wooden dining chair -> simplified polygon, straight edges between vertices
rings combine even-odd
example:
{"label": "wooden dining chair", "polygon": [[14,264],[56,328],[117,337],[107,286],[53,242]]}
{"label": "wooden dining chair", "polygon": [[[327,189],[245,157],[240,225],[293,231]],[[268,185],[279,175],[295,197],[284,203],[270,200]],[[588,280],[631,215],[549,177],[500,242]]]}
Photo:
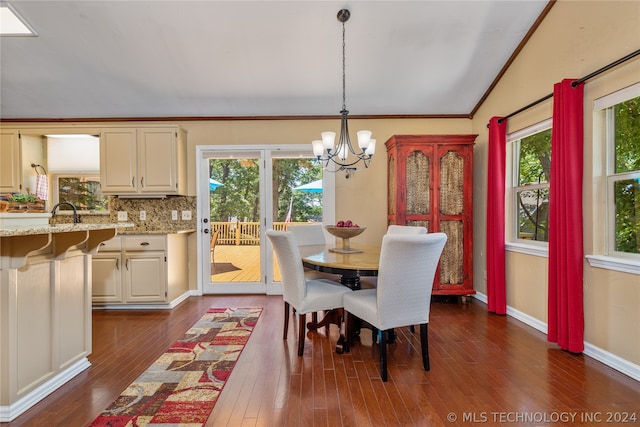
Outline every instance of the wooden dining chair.
{"label": "wooden dining chair", "polygon": [[325,279],[306,279],[299,249],[296,240],[291,232],[283,231],[267,230],[266,235],[273,247],[280,270],[283,290],[284,310],[284,322],[283,339],[287,339],[290,309],[293,308],[299,319],[298,332],[298,356],[302,356],[304,351],[304,342],[307,326],[305,322],[307,313],[314,313],[342,308],[343,295],[351,292],[351,290],[337,282]]}
{"label": "wooden dining chair", "polygon": [[217,242],[219,236],[220,230],[216,230],[211,236],[210,245],[210,260],[211,265],[215,270],[215,258],[214,253]]}
{"label": "wooden dining chair", "polygon": [[345,350],[348,351],[354,340],[356,319],[361,319],[381,331],[379,339],[380,365],[380,374],[382,381],[387,381],[387,354],[386,349],[390,331],[394,328],[419,324],[420,328],[421,349],[424,369],[430,370],[427,332],[432,288],[435,274],[447,237],[445,233],[434,233],[430,234],[385,234],[382,243],[377,288],[358,290],[344,295],[343,302],[345,312],[347,336]]}

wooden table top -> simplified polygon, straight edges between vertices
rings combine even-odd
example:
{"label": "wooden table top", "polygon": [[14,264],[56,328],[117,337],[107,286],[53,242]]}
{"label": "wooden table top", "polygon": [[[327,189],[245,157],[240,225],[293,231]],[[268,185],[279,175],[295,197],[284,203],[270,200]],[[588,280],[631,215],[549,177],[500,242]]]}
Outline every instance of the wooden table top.
{"label": "wooden table top", "polygon": [[379,266],[380,251],[380,247],[364,245],[351,245],[352,248],[359,249],[363,252],[345,254],[329,251],[336,245],[309,245],[300,247],[300,251],[303,263],[326,268],[341,270],[368,271],[377,271]]}

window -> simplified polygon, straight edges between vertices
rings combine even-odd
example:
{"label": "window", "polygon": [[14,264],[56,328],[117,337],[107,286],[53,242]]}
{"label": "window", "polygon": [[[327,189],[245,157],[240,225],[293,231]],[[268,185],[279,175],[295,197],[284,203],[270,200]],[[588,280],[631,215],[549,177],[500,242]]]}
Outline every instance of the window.
{"label": "window", "polygon": [[[49,134],[47,138],[47,163],[53,178],[52,187],[53,203],[64,202],[71,202],[78,210],[99,211],[108,211],[107,198],[101,194],[100,179],[100,166],[99,137],[95,135],[83,134],[73,134],[55,135]],[[69,206],[61,205],[59,210],[71,210]]]}
{"label": "window", "polygon": [[[99,176],[83,175],[76,174],[70,175],[56,175],[54,180],[55,184],[55,204],[61,201],[73,203],[77,210],[104,211],[108,211],[108,198],[101,193],[100,180]],[[58,208],[62,210],[72,209],[67,206],[63,205]]]}
{"label": "window", "polygon": [[608,251],[610,255],[640,254],[640,96],[635,97],[615,104],[606,109],[606,142],[608,150],[607,163],[607,215],[609,226]]}
{"label": "window", "polygon": [[551,151],[551,119],[542,123],[510,135],[508,139],[513,143],[513,164],[512,171],[513,203],[512,207],[514,228],[514,240],[530,242],[548,242],[549,187],[550,179]]}

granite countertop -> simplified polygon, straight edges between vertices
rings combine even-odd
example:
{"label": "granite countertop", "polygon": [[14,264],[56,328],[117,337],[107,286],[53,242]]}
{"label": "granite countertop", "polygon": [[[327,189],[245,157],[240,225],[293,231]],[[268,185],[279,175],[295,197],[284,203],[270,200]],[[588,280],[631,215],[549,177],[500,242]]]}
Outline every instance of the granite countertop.
{"label": "granite countertop", "polygon": [[122,230],[117,233],[123,235],[153,235],[176,234],[185,234],[192,233],[196,231],[196,229],[190,229],[170,230],[166,229],[148,230],[130,229]]}
{"label": "granite countertop", "polygon": [[45,224],[41,225],[9,226],[0,228],[0,237],[20,236],[57,233],[73,232],[78,231],[86,231],[110,229],[117,228],[117,229],[133,227],[134,225],[130,223],[104,224],[86,223],[81,223],[79,224],[63,224],[51,225]]}

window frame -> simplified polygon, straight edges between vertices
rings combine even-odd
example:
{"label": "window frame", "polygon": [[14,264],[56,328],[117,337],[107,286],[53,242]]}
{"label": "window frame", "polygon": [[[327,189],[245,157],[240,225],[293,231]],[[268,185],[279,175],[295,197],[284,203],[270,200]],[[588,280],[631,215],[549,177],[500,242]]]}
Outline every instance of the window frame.
{"label": "window frame", "polygon": [[[595,241],[600,241],[604,243],[595,247],[595,254],[585,255],[590,265],[589,266],[640,275],[640,254],[627,253],[615,250],[615,204],[613,187],[617,181],[640,178],[640,171],[636,171],[620,173],[615,173],[615,131],[611,124],[614,117],[610,108],[618,104],[634,98],[640,96],[640,82],[603,96],[594,100],[593,108],[594,120],[594,144],[599,144],[603,149],[604,160],[600,165],[594,163],[594,170],[602,170],[600,177],[607,205],[604,212],[605,227],[593,227]],[[602,117],[601,122],[604,130],[598,133],[595,124],[600,122],[596,117]],[[598,157],[594,156],[595,162],[602,161]]]}
{"label": "window frame", "polygon": [[[507,149],[511,153],[507,155],[511,160],[507,170],[507,194],[508,205],[505,206],[508,223],[508,229],[506,235],[505,250],[516,252],[543,257],[548,257],[548,242],[518,238],[518,220],[519,216],[518,193],[524,186],[519,185],[519,154],[520,140],[527,137],[547,130],[552,128],[552,119],[550,118],[540,122],[511,133],[507,135]],[[549,188],[550,182],[543,184],[536,184],[525,186],[529,190],[534,190],[538,188]]]}

